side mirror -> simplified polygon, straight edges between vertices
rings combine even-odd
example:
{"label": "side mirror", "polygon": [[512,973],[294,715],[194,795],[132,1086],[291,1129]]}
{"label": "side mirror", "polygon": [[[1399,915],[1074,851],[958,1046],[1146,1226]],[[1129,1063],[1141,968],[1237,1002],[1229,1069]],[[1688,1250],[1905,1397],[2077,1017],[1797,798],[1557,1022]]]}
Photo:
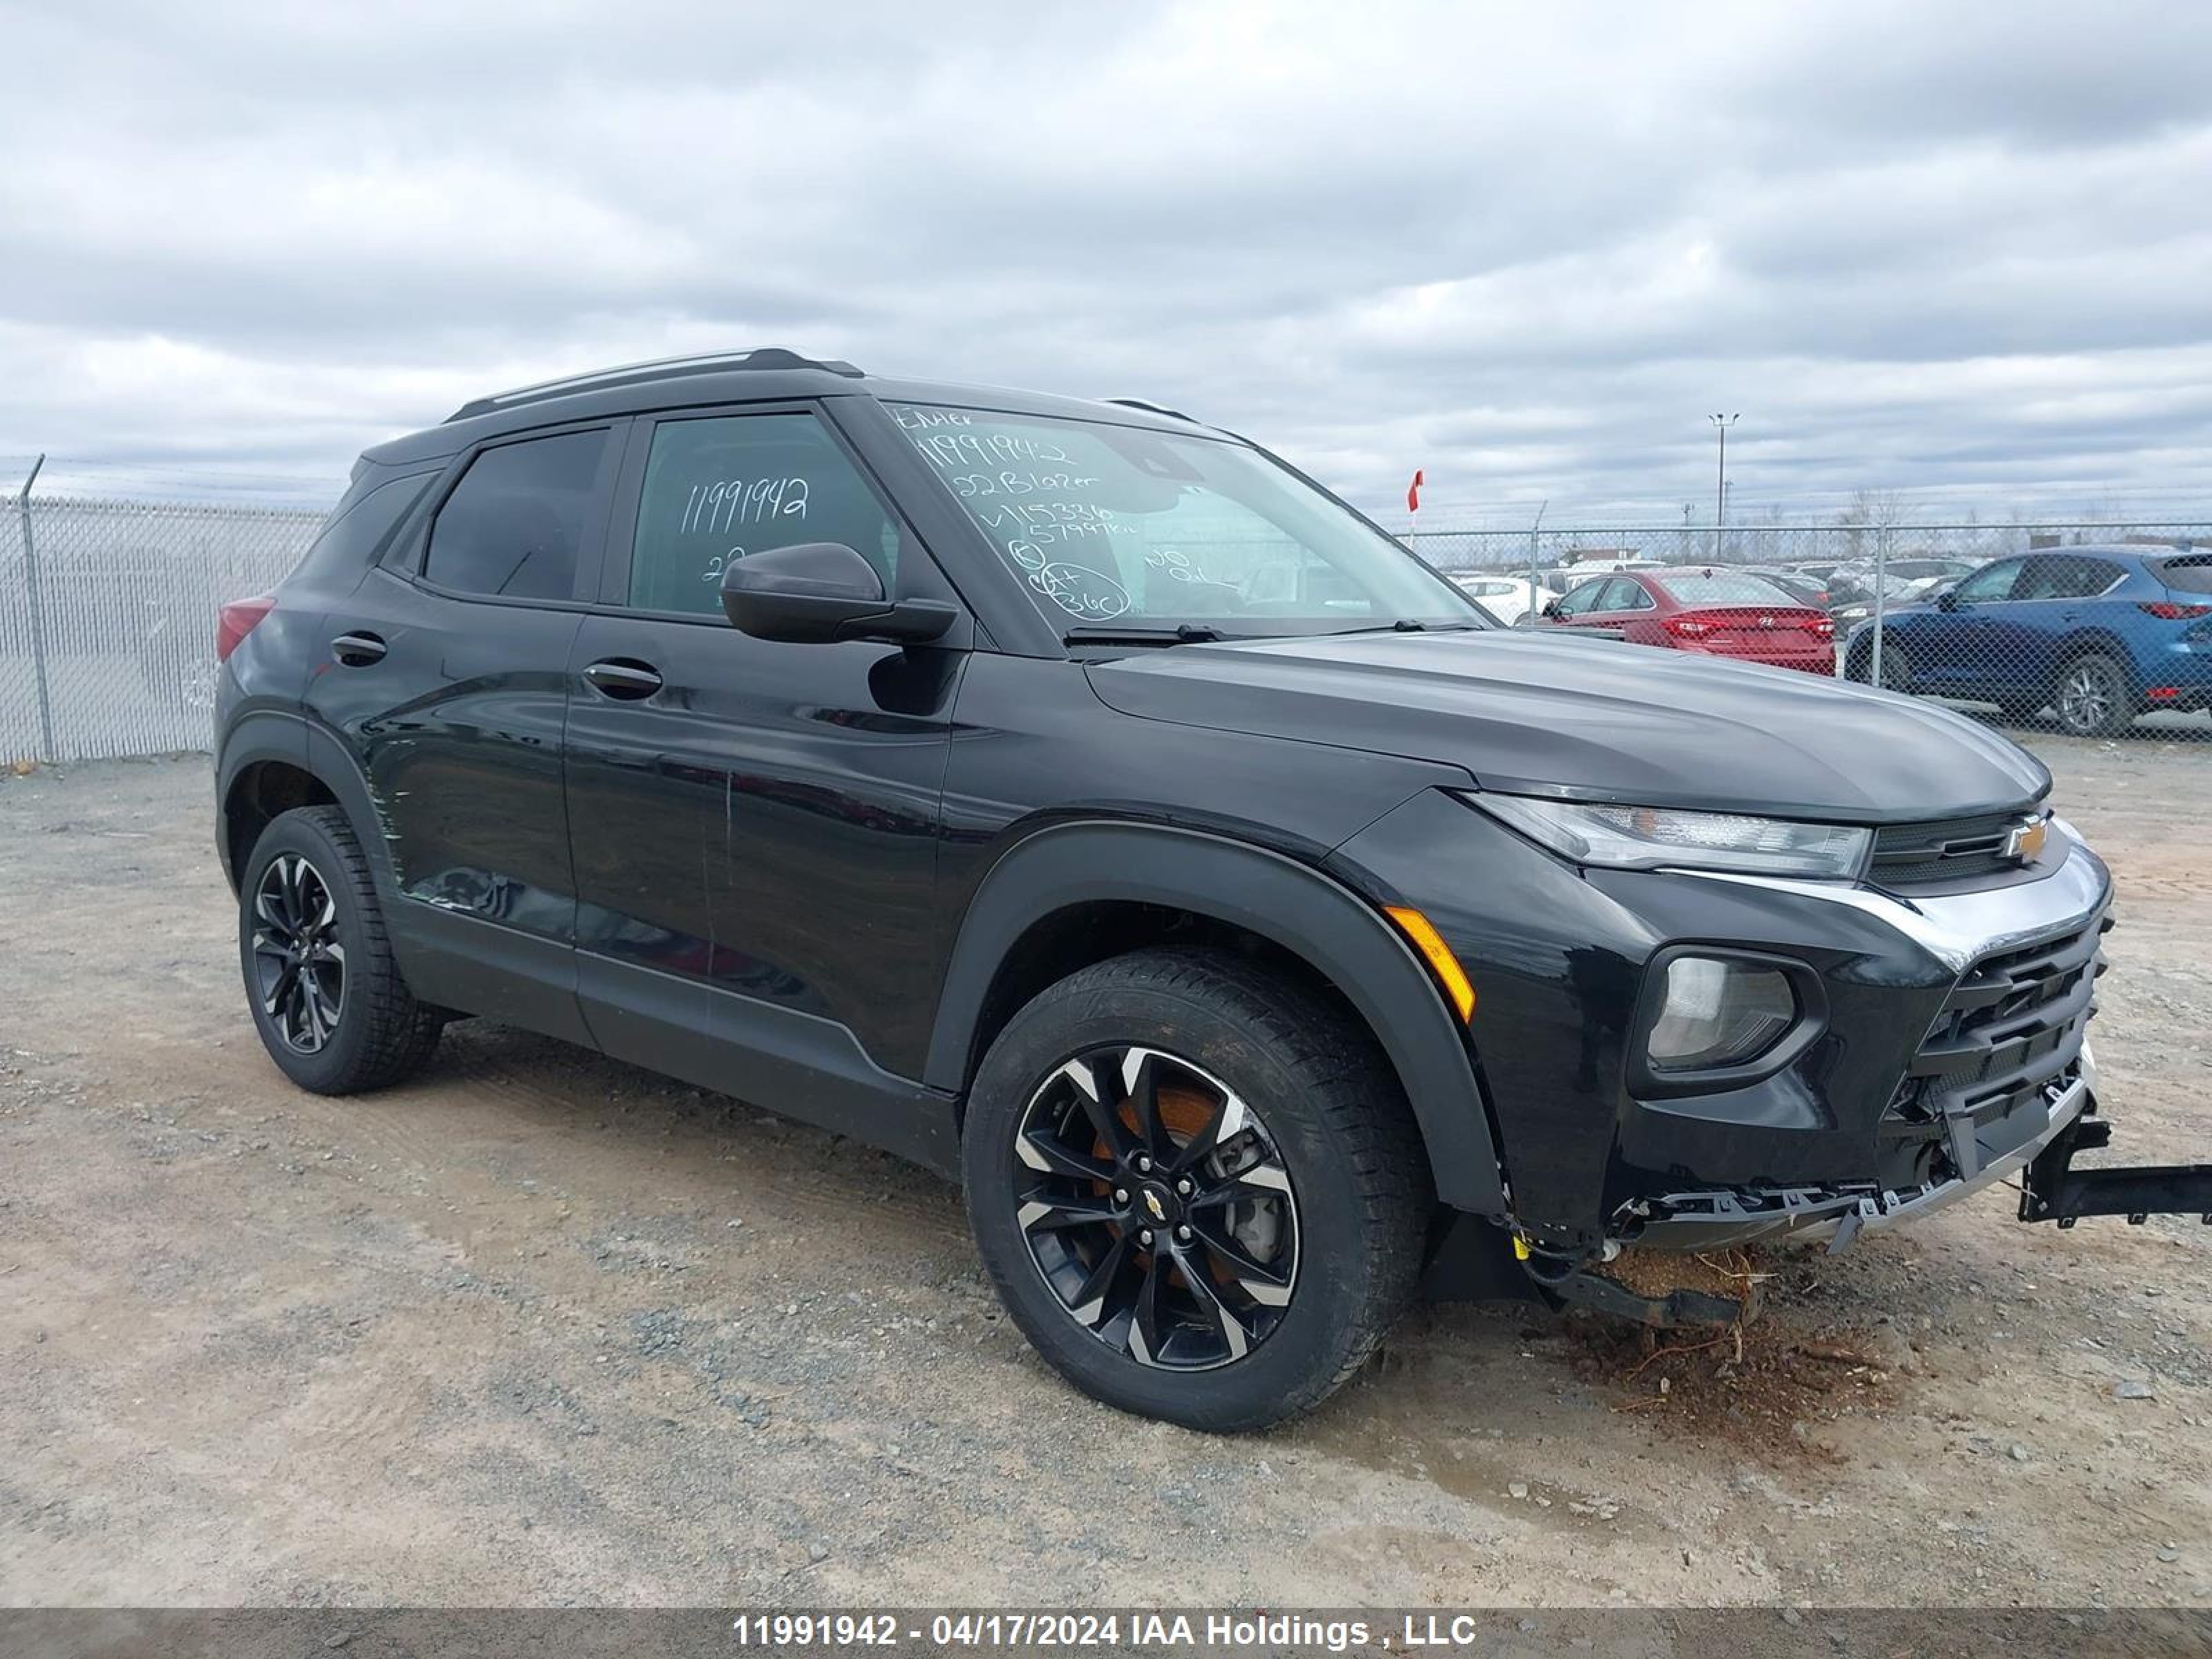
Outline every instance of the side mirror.
{"label": "side mirror", "polygon": [[956,619],[958,609],[946,602],[927,599],[890,600],[874,568],[856,550],[841,543],[812,543],[769,550],[733,561],[724,570],[720,590],[725,613],[732,624],[753,637],[790,642],[830,642],[859,639],[918,644],[942,637]]}
{"label": "side mirror", "polygon": [[1935,604],[1939,610],[1948,612],[1960,609],[1960,601],[1955,591],[1948,589],[1936,595]]}
{"label": "side mirror", "polygon": [[1557,621],[1562,618],[1562,612],[1559,603],[1556,599],[1545,602],[1540,613],[1547,620]]}

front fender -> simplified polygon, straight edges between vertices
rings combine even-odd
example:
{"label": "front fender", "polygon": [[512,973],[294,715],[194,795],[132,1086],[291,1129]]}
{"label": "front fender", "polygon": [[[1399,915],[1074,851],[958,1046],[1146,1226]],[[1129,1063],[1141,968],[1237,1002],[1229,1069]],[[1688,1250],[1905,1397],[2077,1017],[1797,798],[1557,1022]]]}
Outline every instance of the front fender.
{"label": "front fender", "polygon": [[1055,914],[1085,904],[1131,902],[1183,910],[1249,931],[1297,955],[1341,993],[1368,1024],[1396,1072],[1425,1139],[1440,1200],[1458,1209],[1502,1217],[1505,1205],[1486,1109],[1464,1037],[1426,969],[1408,945],[1374,908],[1329,876],[1282,854],[1211,834],[1159,825],[1085,822],[1056,825],[1030,834],[994,863],[969,907],[951,955],[924,1072],[929,1085],[957,1093],[968,1085],[978,1024],[999,969],[1029,929]]}

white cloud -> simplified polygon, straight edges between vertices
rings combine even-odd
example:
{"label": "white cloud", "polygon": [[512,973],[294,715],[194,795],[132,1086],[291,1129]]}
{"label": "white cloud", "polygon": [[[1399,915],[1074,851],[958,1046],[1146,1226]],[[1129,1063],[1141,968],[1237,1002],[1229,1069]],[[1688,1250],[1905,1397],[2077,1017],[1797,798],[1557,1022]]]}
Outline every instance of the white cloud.
{"label": "white cloud", "polygon": [[1366,501],[1387,503],[1425,466],[1431,517],[1502,503],[1642,504],[1667,517],[1711,493],[1709,409],[1741,409],[1739,501],[1914,484],[2110,496],[2212,488],[2212,414],[2197,392],[2212,349],[2212,242],[2200,206],[2212,173],[2212,11],[2146,3],[1984,9],[1713,4],[1695,16],[1594,3],[1520,11],[1425,4],[699,8],[653,0],[623,4],[163,7],[120,0],[21,19],[0,133],[0,454],[42,449],[94,466],[215,465],[340,478],[353,451],[498,386],[672,350],[777,342],[897,372],[1160,398],[1265,439]]}

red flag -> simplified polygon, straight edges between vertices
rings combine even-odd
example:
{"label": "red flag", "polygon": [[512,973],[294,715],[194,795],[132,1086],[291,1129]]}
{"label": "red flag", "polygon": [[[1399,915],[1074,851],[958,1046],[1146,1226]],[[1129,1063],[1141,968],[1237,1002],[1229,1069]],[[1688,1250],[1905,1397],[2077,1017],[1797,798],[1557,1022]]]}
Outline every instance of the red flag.
{"label": "red flag", "polygon": [[1419,492],[1424,482],[1424,473],[1422,470],[1417,469],[1409,485],[1407,495],[1408,513],[1417,512],[1419,506]]}

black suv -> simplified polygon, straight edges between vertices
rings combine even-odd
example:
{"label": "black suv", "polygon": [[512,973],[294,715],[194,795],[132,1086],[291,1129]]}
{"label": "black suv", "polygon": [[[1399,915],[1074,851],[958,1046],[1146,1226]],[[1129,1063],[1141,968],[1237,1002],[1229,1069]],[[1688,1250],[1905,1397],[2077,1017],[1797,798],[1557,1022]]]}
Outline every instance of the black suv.
{"label": "black suv", "polygon": [[[1114,1405],[1212,1429],[1257,1426],[1322,1399],[1362,1363],[1416,1290],[1641,1305],[1602,1269],[1625,1243],[1680,1248],[1887,1225],[2029,1164],[2049,1190],[2094,1123],[2086,1027],[2109,890],[2106,868],[2045,805],[2049,775],[2021,749],[1962,717],[1876,690],[1559,633],[1507,632],[1369,520],[1261,448],[1162,408],[903,381],[772,349],[621,369],[480,399],[433,428],[371,449],[304,563],[274,592],[223,611],[217,842],[240,900],[240,955],[254,1020],[276,1064],[306,1088],[342,1093],[397,1082],[465,1014],[522,1025],[851,1134],[961,1180],[976,1243],[1014,1320],[1074,1383]],[[2112,1209],[2074,1178],[2045,1207]]]}

